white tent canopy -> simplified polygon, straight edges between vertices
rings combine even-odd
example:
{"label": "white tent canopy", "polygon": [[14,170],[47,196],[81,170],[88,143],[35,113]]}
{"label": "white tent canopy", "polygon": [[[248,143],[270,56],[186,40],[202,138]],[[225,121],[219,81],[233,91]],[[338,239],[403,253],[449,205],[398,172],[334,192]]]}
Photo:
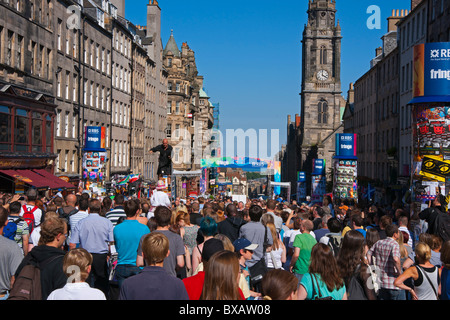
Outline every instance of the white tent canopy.
{"label": "white tent canopy", "polygon": [[185,177],[194,176],[200,176],[202,175],[202,171],[201,170],[191,171],[182,171],[174,170],[172,173],[173,176],[187,176]]}

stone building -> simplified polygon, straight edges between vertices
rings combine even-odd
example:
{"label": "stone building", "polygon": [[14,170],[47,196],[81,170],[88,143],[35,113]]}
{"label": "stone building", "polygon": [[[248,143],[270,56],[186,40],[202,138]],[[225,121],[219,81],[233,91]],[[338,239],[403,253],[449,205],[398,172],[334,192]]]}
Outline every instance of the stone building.
{"label": "stone building", "polygon": [[[109,140],[110,136],[111,110],[110,102],[111,92],[111,34],[105,27],[105,20],[110,14],[114,14],[115,10],[111,3],[105,2],[103,8],[94,2],[84,1],[66,1],[60,0],[55,2],[55,18],[54,22],[57,32],[55,32],[56,63],[57,67],[54,88],[58,106],[56,117],[55,140],[55,150],[58,155],[56,160],[55,173],[60,176],[67,176],[74,183],[81,180],[82,172],[82,153],[86,126],[100,126],[106,128],[106,148],[110,158],[110,147]],[[104,174],[109,178],[109,162]]]}
{"label": "stone building", "polygon": [[111,177],[117,179],[131,173],[131,133],[132,89],[132,58],[133,52],[132,45],[134,38],[127,26],[127,21],[118,15],[117,19],[112,19],[109,26],[112,37],[112,91],[111,99],[112,103],[111,134]]}
{"label": "stone building", "polygon": [[358,136],[358,147],[357,151],[358,161],[358,177],[373,180],[377,180],[386,184],[396,183],[398,175],[398,166],[399,130],[398,126],[400,106],[399,83],[399,77],[398,73],[400,60],[397,44],[397,24],[408,12],[394,10],[392,14],[388,19],[388,31],[382,38],[382,47],[376,48],[374,58],[370,63],[370,69],[354,83],[353,130]]}
{"label": "stone building", "polygon": [[200,168],[200,160],[203,155],[203,151],[209,143],[207,136],[208,130],[212,128],[214,122],[213,113],[214,108],[203,88],[203,77],[199,75],[195,61],[195,55],[194,51],[190,49],[187,43],[182,44],[181,51],[178,47],[172,32],[164,50],[164,65],[168,72],[167,132],[167,136],[174,149],[173,161],[175,170],[184,171],[196,170]]}
{"label": "stone building", "polygon": [[428,1],[417,2],[412,1],[411,11],[402,19],[397,23],[398,33],[399,65],[398,73],[399,77],[400,110],[398,126],[400,130],[398,155],[399,167],[399,177],[404,180],[409,181],[410,177],[410,171],[412,167],[412,156],[413,152],[412,145],[412,134],[411,125],[412,121],[411,108],[408,104],[413,98],[413,73],[414,67],[413,56],[414,46],[423,43],[427,42]]}
{"label": "stone building", "polygon": [[307,181],[307,192],[310,192],[310,185],[313,159],[325,159],[327,175],[332,165],[332,161],[335,151],[335,135],[343,131],[341,118],[346,103],[342,96],[341,83],[341,28],[336,18],[336,1],[326,0],[308,1],[308,21],[303,32],[302,64],[301,107],[298,146],[300,155],[298,171],[305,171]]}
{"label": "stone building", "polygon": [[55,143],[55,129],[57,103],[56,96],[55,84],[60,73],[57,64],[57,56],[56,39],[57,28],[54,22],[56,18],[54,1],[0,1],[0,160],[0,191],[9,192],[21,192],[30,187],[46,190],[50,188],[74,187],[65,183],[61,179],[57,179],[55,184],[42,180],[42,176],[37,173],[52,175],[55,167],[59,165],[57,156],[54,151]]}
{"label": "stone building", "polygon": [[137,34],[141,39],[142,46],[146,49],[148,57],[146,61],[146,91],[144,111],[145,116],[144,119],[144,169],[142,173],[146,180],[157,180],[158,154],[150,154],[149,151],[154,146],[161,144],[166,137],[167,115],[167,106],[168,94],[167,90],[168,84],[168,73],[163,64],[163,47],[161,35],[161,8],[156,0],[150,0],[147,6],[147,26],[137,26]]}

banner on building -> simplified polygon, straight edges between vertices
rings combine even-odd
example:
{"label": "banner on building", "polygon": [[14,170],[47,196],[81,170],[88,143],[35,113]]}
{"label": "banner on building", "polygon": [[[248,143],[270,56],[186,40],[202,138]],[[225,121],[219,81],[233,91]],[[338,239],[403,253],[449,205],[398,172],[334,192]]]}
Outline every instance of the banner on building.
{"label": "banner on building", "polygon": [[84,150],[87,151],[106,151],[106,127],[88,126],[86,127],[85,128],[85,145]]}
{"label": "banner on building", "polygon": [[413,65],[413,97],[432,96],[444,96],[449,94],[450,90],[450,42],[439,42],[437,43],[428,43],[416,45],[414,48]]}
{"label": "banner on building", "polygon": [[357,135],[355,134],[350,134],[346,133],[348,134],[336,134],[336,140],[335,138],[336,144],[336,158],[355,159],[357,158]]}
{"label": "banner on building", "polygon": [[324,175],[325,177],[326,171],[326,163],[325,159],[313,159],[313,168],[312,175]]}
{"label": "banner on building", "polygon": [[440,157],[426,156],[422,159],[422,164],[420,174],[425,177],[429,178],[433,180],[444,182],[446,181],[446,177],[450,175],[450,161],[443,160],[442,161]]}

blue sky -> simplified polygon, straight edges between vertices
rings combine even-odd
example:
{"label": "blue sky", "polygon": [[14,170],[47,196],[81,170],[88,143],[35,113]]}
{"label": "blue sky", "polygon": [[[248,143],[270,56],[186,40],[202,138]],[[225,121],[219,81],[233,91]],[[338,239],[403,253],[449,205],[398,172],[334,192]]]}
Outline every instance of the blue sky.
{"label": "blue sky", "polygon": [[[257,0],[229,1],[199,0],[160,0],[159,5],[162,10],[162,20],[161,24],[163,45],[167,44],[172,28],[179,47],[184,41],[195,51],[197,66],[200,74],[204,76],[204,88],[214,103],[220,103],[220,125],[223,132],[227,129],[269,129],[280,129],[280,145],[286,142],[287,115],[300,114],[301,54],[301,44],[302,34],[307,17],[308,0],[291,0],[279,1]],[[375,48],[381,46],[381,37],[387,30],[387,17],[391,15],[393,9],[410,9],[410,0],[337,0],[337,14],[342,30],[341,78],[343,94],[346,98],[349,82],[354,82],[368,70],[370,61],[375,55]],[[149,0],[126,0],[126,18],[135,24],[146,25],[146,6]],[[367,26],[367,21],[371,15],[366,11],[370,5],[377,5],[381,10],[381,29],[370,30]]]}

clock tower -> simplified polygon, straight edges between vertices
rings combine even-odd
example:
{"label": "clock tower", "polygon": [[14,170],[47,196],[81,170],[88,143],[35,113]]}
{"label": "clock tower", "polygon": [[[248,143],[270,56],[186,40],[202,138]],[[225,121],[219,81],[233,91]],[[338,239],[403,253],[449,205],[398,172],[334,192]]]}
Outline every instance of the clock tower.
{"label": "clock tower", "polygon": [[301,101],[301,121],[299,131],[300,166],[299,171],[304,171],[307,176],[307,181],[311,181],[312,159],[326,159],[326,174],[332,166],[332,161],[335,151],[335,134],[344,132],[341,120],[341,112],[345,106],[345,101],[342,95],[340,74],[341,70],[341,29],[339,23],[336,19],[336,0],[309,0],[308,11],[308,21],[304,28],[302,44],[302,64]]}

